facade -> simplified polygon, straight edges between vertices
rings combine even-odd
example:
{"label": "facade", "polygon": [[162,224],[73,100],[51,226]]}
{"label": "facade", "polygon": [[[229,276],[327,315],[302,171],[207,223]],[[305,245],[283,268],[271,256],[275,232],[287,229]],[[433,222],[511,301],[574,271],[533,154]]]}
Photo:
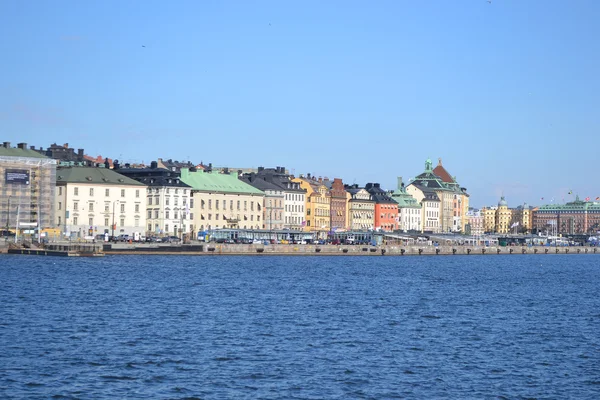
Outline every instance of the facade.
{"label": "facade", "polygon": [[533,214],[530,207],[526,203],[521,206],[516,207],[518,208],[512,210],[511,229],[513,226],[518,233],[531,233],[532,227],[532,220]]}
{"label": "facade", "polygon": [[69,167],[57,169],[55,202],[56,214],[56,225],[69,237],[87,237],[99,234],[107,234],[114,236],[125,234],[144,233],[146,224],[146,203],[145,199],[146,185],[105,168],[87,167]]}
{"label": "facade", "polygon": [[120,168],[117,162],[115,171],[139,182],[146,186],[146,222],[145,229],[146,235],[161,235],[182,237],[193,232],[194,228],[193,223],[191,187],[181,181],[179,172],[168,170],[164,168],[158,168],[157,162],[153,161],[149,168]]}
{"label": "facade", "polygon": [[263,223],[263,208],[265,193],[242,181],[234,174],[197,170],[193,168],[181,168],[181,181],[192,187],[193,207],[193,218],[192,223],[196,232],[212,229],[232,228],[247,229],[262,229]]}
{"label": "facade", "polygon": [[300,184],[300,187],[306,191],[306,202],[305,206],[306,214],[306,222],[305,231],[310,232],[316,232],[318,238],[325,239],[330,229],[330,192],[324,184],[322,178],[316,179],[308,174],[307,177],[294,178],[292,181]]}
{"label": "facade", "polygon": [[512,210],[509,209],[506,201],[503,195],[499,201],[495,216],[495,233],[505,234],[509,232],[511,228],[512,214]]}
{"label": "facade", "polygon": [[345,189],[349,195],[348,208],[348,229],[352,231],[365,231],[374,230],[375,226],[375,202],[372,198],[371,194],[363,188],[360,188],[355,184],[350,186],[346,185]]}
{"label": "facade", "polygon": [[[280,192],[272,195],[278,198],[273,200],[272,204],[278,209],[273,209],[273,219],[271,224],[268,221],[272,213],[266,210],[263,218],[266,222],[263,228],[269,228],[269,225],[277,225],[277,229],[303,230],[306,224],[305,217],[305,211],[306,193],[297,182],[292,182],[284,167],[277,166],[276,168],[270,168],[258,167],[257,172],[244,173],[239,169],[238,176],[254,176],[270,185],[272,191]],[[279,205],[280,196],[283,196],[283,200],[282,205]],[[266,198],[266,202],[265,206],[270,207]],[[281,211],[282,213],[280,218],[278,213]],[[262,190],[259,185],[256,187]],[[270,195],[265,192],[267,197]]]}
{"label": "facade", "polygon": [[533,211],[533,229],[539,233],[570,235],[577,234],[597,234],[600,229],[600,202],[582,201],[577,195],[575,200],[562,205],[544,205]]}
{"label": "facade", "polygon": [[422,206],[421,210],[422,214],[421,218],[422,222],[422,232],[433,233],[441,233],[440,218],[440,200],[435,191],[426,191],[423,192],[423,196],[420,202]]}
{"label": "facade", "polygon": [[401,177],[398,177],[398,185],[396,190],[391,195],[392,199],[398,203],[398,229],[405,232],[410,231],[422,231],[421,211],[422,207],[420,203],[409,194],[406,191],[406,189]]}
{"label": "facade", "polygon": [[484,220],[484,232],[488,233],[492,233],[496,232],[496,213],[498,208],[496,205],[491,207],[486,207],[482,208],[481,212]]}
{"label": "facade", "polygon": [[347,196],[342,179],[335,177],[333,181],[325,179],[324,182],[330,192],[331,206],[330,204],[331,216],[331,227],[333,231],[340,230],[344,230],[348,228],[347,219]]}
{"label": "facade", "polygon": [[265,194],[263,209],[263,219],[262,229],[277,230],[284,229],[285,225],[284,205],[285,195],[283,189],[277,185],[269,181],[266,174],[258,174],[253,172],[251,173],[246,173],[239,177],[240,180],[264,192]]}
{"label": "facade", "polygon": [[387,192],[382,189],[381,188],[379,183],[367,183],[365,190],[370,193],[372,198],[375,202],[375,228],[373,229],[378,230],[390,232],[394,231],[398,229],[398,205]]}
{"label": "facade", "polygon": [[32,229],[39,224],[41,228],[55,227],[55,206],[54,201],[56,185],[56,172],[57,162],[44,156],[33,150],[27,148],[26,143],[19,143],[17,148],[11,148],[9,142],[4,142],[0,148],[0,179],[2,183],[0,187],[0,225],[2,229],[17,230],[17,220],[20,226],[28,226]]}
{"label": "facade", "polygon": [[468,223],[465,230],[465,234],[470,235],[480,236],[484,234],[485,230],[484,229],[484,216],[481,210],[475,209],[469,209],[466,215]]}

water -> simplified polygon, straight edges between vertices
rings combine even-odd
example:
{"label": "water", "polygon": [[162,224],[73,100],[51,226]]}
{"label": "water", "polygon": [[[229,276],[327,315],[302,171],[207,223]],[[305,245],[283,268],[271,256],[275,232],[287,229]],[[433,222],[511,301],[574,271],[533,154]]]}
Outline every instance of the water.
{"label": "water", "polygon": [[15,256],[0,256],[0,398],[66,398],[107,399],[123,398],[200,399],[310,399],[475,398],[600,399],[600,256],[590,255],[561,256],[510,256],[380,257],[211,257],[112,256],[101,259],[67,259]]}

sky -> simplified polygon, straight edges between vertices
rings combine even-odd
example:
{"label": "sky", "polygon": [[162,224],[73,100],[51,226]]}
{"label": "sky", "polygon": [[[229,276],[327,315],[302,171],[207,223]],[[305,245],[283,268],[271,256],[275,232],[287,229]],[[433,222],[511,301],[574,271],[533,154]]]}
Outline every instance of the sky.
{"label": "sky", "polygon": [[342,178],[346,184],[380,182],[385,189],[395,189],[398,175],[406,181],[424,171],[425,159],[441,160],[445,168],[468,190],[472,207],[496,204],[503,194],[510,205],[560,203],[574,199],[600,196],[597,174],[600,122],[600,3],[596,0],[488,0],[298,1],[113,1],[7,0],[0,2],[0,140],[45,147],[57,143],[127,162],[148,162],[159,158],[234,167],[284,166],[293,173]]}

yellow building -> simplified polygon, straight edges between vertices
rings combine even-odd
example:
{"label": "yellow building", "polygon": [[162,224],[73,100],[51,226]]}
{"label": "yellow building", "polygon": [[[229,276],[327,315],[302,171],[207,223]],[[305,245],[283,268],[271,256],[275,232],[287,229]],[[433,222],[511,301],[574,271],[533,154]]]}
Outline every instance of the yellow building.
{"label": "yellow building", "polygon": [[300,184],[301,189],[306,190],[305,216],[306,224],[303,230],[310,232],[316,232],[318,238],[326,238],[330,228],[330,194],[328,189],[323,183],[322,178],[315,179],[309,175],[308,177],[293,178],[292,181]]}
{"label": "yellow building", "polygon": [[496,221],[495,223],[497,207],[493,206],[494,207],[485,207],[481,210],[483,217],[484,221],[484,232],[488,233],[492,233],[495,232],[496,228]]}
{"label": "yellow building", "polygon": [[508,233],[511,227],[512,215],[512,210],[509,209],[506,201],[503,195],[498,204],[498,208],[496,212],[495,221],[495,232],[503,234]]}
{"label": "yellow building", "polygon": [[533,213],[531,209],[527,204],[523,204],[523,206],[520,206],[513,210],[512,215],[511,227],[516,227],[516,231],[519,233],[530,233],[533,225]]}

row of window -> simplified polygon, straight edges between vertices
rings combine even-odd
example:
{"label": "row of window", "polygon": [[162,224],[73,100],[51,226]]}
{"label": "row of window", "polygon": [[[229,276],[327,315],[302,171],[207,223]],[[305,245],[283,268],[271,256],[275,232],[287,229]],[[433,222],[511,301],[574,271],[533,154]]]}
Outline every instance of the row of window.
{"label": "row of window", "polygon": [[[160,189],[161,188],[158,187],[154,188],[154,193],[159,193]],[[153,188],[148,187],[147,191],[149,194],[153,192]],[[175,194],[178,194],[180,189],[179,188],[175,188],[174,191]],[[170,193],[170,189],[168,186],[165,191],[168,195]],[[182,191],[184,195],[187,194],[187,189],[182,189]]]}
{"label": "row of window", "polygon": [[[148,196],[147,200],[147,204],[149,205],[153,205],[153,198],[152,196]],[[154,199],[154,205],[159,205],[160,199],[159,201],[159,196],[155,196]],[[170,197],[165,197],[165,205],[170,205]],[[174,205],[177,206],[179,198],[178,197],[174,197]],[[186,206],[187,202],[187,198],[183,197],[183,206]],[[193,208],[193,199],[190,199],[190,208]]]}
{"label": "row of window", "polygon": [[304,206],[302,205],[290,205],[286,204],[285,207],[285,211],[288,212],[304,212]]}
{"label": "row of window", "polygon": [[[79,211],[79,202],[74,200],[73,205],[73,211]],[[88,210],[86,211],[93,212],[94,212],[94,202],[89,202],[88,205]],[[108,213],[111,212],[110,207],[110,203],[105,203],[104,210],[104,212]],[[140,211],[140,205],[135,203],[134,207],[134,211],[137,213],[141,212]],[[125,212],[125,205],[124,203],[120,203],[120,212],[123,213]],[[58,210],[62,210],[62,202],[58,202],[57,207]]]}
{"label": "row of window", "polygon": [[[79,193],[79,187],[73,187],[73,195],[78,197]],[[94,189],[96,189],[92,187],[90,188],[89,189],[89,196],[92,197],[94,196]],[[105,197],[110,197],[110,190],[109,188],[105,188]],[[122,198],[126,197],[126,189],[121,189],[121,196]],[[62,195],[63,191],[63,187],[59,185],[58,190],[58,195]],[[135,189],[135,197],[138,198],[140,197],[140,191],[139,189]]]}
{"label": "row of window", "polygon": [[[215,200],[215,210],[219,210],[222,204],[223,210],[227,210],[227,200],[223,200],[221,203],[219,200]],[[212,199],[210,199],[206,202],[203,198],[201,201],[201,209],[205,209],[206,204],[208,205],[207,209],[212,210]],[[229,210],[234,210],[234,201],[230,199],[229,204]],[[237,199],[237,210],[241,210],[241,201]],[[243,201],[244,211],[247,211],[248,203],[247,201]],[[250,201],[250,211],[254,211],[254,201]],[[261,211],[261,207],[258,201],[257,203],[256,201],[257,211]]]}
{"label": "row of window", "polygon": [[[165,224],[165,229],[163,230],[167,233],[170,233],[169,228],[170,227],[169,224]],[[155,224],[155,227],[154,232],[159,232],[160,230],[160,226],[159,224]],[[151,222],[148,225],[148,231],[153,231]],[[186,225],[184,224],[181,229],[182,229],[183,232],[186,232]],[[177,232],[178,226],[176,225],[174,225],[174,232]]]}
{"label": "row of window", "polygon": [[[95,218],[93,217],[89,217],[88,220],[88,225],[91,227],[95,226]],[[104,219],[104,226],[105,228],[110,226],[110,218],[106,217]],[[72,225],[78,225],[79,223],[79,219],[76,215],[72,219]],[[125,218],[120,218],[119,221],[119,226],[124,228],[125,224]],[[135,218],[134,221],[134,225],[135,227],[139,227],[140,222],[140,218]],[[62,217],[58,215],[58,226],[62,225]]]}
{"label": "row of window", "polygon": [[[180,216],[183,221],[187,218],[186,212],[182,211],[180,213],[176,210],[174,210],[173,213],[173,219],[178,219]],[[159,217],[159,210],[148,210],[147,213],[147,217],[148,219],[152,219],[152,215],[154,214],[154,219],[158,219]],[[170,215],[171,215],[169,210],[164,211],[164,218],[166,219],[170,219]],[[189,217],[192,221],[193,219],[193,213],[190,213]]]}
{"label": "row of window", "polygon": [[294,194],[286,193],[285,196],[285,200],[288,201],[304,201],[304,195],[300,194]]}
{"label": "row of window", "polygon": [[[219,220],[221,216],[223,221],[224,220],[230,219],[233,217],[228,217],[224,214],[215,214],[215,220]],[[201,214],[201,219],[204,220],[206,219],[211,220],[213,219],[211,213],[209,213],[208,215],[207,213],[207,218],[204,217],[204,214]],[[254,221],[254,215],[250,215],[249,221]],[[241,220],[239,214],[237,214],[236,218],[239,222]],[[248,216],[244,214],[243,218],[244,220],[248,220]],[[260,217],[258,214],[256,217],[256,221],[260,221]]]}

